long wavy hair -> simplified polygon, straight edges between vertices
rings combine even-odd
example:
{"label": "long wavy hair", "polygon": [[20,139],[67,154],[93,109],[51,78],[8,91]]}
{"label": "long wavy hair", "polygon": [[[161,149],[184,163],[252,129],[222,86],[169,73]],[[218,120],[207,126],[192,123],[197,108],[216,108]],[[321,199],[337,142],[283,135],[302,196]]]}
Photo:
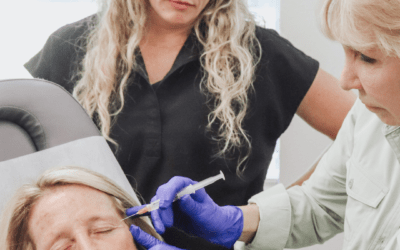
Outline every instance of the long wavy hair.
{"label": "long wavy hair", "polygon": [[[112,181],[106,177],[97,173],[81,167],[61,167],[48,170],[45,172],[33,183],[22,186],[8,203],[0,219],[0,249],[5,250],[32,250],[36,249],[29,235],[28,225],[31,209],[46,192],[57,186],[64,185],[70,185],[75,184],[82,185],[96,189],[110,196],[119,214],[124,218],[126,209],[131,207],[140,205],[126,192]],[[128,226],[134,224],[138,226],[148,233],[161,240],[161,237],[149,223],[142,218],[126,219],[125,222]]]}
{"label": "long wavy hair", "polygon": [[[207,129],[213,132],[213,140],[217,141],[218,151],[214,157],[219,157],[231,155],[239,155],[238,160],[237,174],[240,175],[245,168],[245,162],[251,151],[251,139],[243,128],[243,124],[249,104],[248,95],[252,89],[255,76],[255,69],[261,55],[261,47],[255,35],[255,21],[247,6],[247,0],[211,0],[194,23],[193,30],[198,40],[204,47],[200,59],[204,74],[201,83],[202,92],[208,97],[208,103],[213,111],[209,112]],[[91,117],[95,116],[103,136],[110,142],[116,143],[110,136],[110,130],[116,116],[120,113],[124,105],[124,95],[131,72],[137,68],[136,57],[140,42],[146,31],[147,10],[149,6],[148,0],[144,1],[128,0],[116,0],[108,1],[104,0],[99,15],[99,22],[89,37],[87,52],[82,64],[81,76],[74,90],[73,94],[86,110]],[[218,126],[217,131],[212,131],[213,123]]]}
{"label": "long wavy hair", "polygon": [[356,50],[365,50],[377,48],[384,52],[388,55],[400,57],[400,1],[384,0],[327,0],[324,5],[322,15],[322,28],[324,32],[328,37]]}

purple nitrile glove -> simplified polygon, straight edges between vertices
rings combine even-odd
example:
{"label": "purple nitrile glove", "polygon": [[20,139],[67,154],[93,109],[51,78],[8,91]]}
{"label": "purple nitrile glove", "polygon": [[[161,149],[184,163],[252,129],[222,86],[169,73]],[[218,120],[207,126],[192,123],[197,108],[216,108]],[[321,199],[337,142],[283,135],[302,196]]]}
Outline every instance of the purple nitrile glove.
{"label": "purple nitrile glove", "polygon": [[[214,203],[214,202],[205,191],[204,188],[197,190],[195,194],[186,195],[179,200],[173,203],[175,195],[186,186],[197,183],[186,177],[173,177],[169,182],[159,187],[156,194],[152,199],[152,201],[160,199],[160,209],[151,212],[153,224],[157,232],[161,234],[165,232],[165,228],[174,226],[186,232],[203,238],[213,243],[221,245],[230,249],[241,235],[243,228],[243,215],[242,210],[235,206],[225,206],[221,207]],[[126,210],[128,216],[137,212],[141,207],[137,207]]]}
{"label": "purple nitrile glove", "polygon": [[166,244],[166,243],[159,240],[145,232],[137,226],[135,225],[131,225],[130,230],[131,233],[136,242],[143,246],[144,247],[149,250],[182,250],[182,249]]}

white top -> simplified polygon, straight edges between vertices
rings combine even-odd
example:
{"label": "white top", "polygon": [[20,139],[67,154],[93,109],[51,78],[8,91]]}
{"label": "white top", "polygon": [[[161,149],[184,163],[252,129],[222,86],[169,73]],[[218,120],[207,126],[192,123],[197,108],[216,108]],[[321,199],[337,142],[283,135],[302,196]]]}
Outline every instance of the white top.
{"label": "white top", "polygon": [[400,152],[400,127],[394,127],[386,125],[374,114],[367,110],[359,99],[355,104],[347,116],[335,141],[331,147],[321,160],[311,178],[300,187],[296,186],[286,191],[281,184],[252,197],[248,202],[257,203],[260,208],[260,224],[253,242],[249,245],[249,249],[272,249],[295,248],[321,243],[329,239],[338,233],[344,231],[344,244],[343,249],[397,249],[400,245],[400,166],[399,162]]}

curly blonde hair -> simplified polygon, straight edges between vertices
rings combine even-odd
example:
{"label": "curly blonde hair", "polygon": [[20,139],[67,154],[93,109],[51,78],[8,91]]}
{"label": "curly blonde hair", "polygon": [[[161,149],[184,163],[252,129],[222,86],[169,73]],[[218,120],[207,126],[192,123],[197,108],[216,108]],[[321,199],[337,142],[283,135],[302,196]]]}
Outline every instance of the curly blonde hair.
{"label": "curly blonde hair", "polygon": [[400,1],[382,0],[327,0],[324,5],[322,15],[322,27],[323,31],[328,37],[356,50],[365,50],[377,48],[389,55],[400,57]]}
{"label": "curly blonde hair", "polygon": [[[201,83],[202,92],[208,96],[209,103],[212,107],[212,111],[208,116],[207,130],[211,130],[212,124],[218,124],[219,128],[213,139],[217,141],[218,149],[217,157],[225,156],[229,153],[234,153],[240,155],[237,170],[239,176],[245,167],[244,163],[251,151],[251,144],[250,139],[243,127],[243,122],[249,105],[248,94],[253,85],[255,74],[255,69],[261,55],[261,47],[255,35],[255,20],[248,8],[246,0],[211,0],[194,23],[193,30],[204,49],[201,55],[200,59],[204,74]],[[99,23],[91,34],[82,67],[81,78],[74,89],[74,95],[87,111],[91,117],[96,116],[103,135],[108,141],[116,143],[110,136],[110,131],[113,121],[112,117],[120,113],[124,105],[124,95],[131,72],[137,68],[136,61],[136,53],[144,34],[147,15],[148,1],[114,0],[103,3],[102,9],[99,13]],[[240,152],[244,149],[245,153]]]}
{"label": "curly blonde hair", "polygon": [[[43,195],[49,190],[57,186],[64,185],[70,185],[75,184],[82,185],[96,189],[112,197],[112,200],[118,212],[123,218],[125,215],[125,210],[131,207],[140,205],[126,192],[112,181],[106,177],[90,170],[79,167],[69,166],[50,169],[42,174],[35,183],[23,185],[16,193],[7,205],[1,217],[0,224],[0,249],[5,250],[34,250],[35,248],[28,232],[28,228],[29,216],[32,208]],[[138,226],[148,233],[161,240],[161,236],[157,233],[151,225],[142,218],[126,219],[125,222],[128,226],[134,224]]]}

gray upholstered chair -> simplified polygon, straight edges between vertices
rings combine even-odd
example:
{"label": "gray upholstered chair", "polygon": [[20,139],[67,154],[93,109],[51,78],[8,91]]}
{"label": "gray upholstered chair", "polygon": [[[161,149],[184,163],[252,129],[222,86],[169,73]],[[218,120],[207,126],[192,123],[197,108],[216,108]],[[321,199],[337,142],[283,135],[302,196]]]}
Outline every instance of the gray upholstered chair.
{"label": "gray upholstered chair", "polygon": [[134,197],[136,196],[127,179],[110,149],[93,122],[76,100],[66,91],[58,85],[44,80],[32,79],[0,80],[0,209],[0,213],[5,203],[22,184],[33,181],[46,169],[59,166],[81,166],[98,172],[112,179]]}

